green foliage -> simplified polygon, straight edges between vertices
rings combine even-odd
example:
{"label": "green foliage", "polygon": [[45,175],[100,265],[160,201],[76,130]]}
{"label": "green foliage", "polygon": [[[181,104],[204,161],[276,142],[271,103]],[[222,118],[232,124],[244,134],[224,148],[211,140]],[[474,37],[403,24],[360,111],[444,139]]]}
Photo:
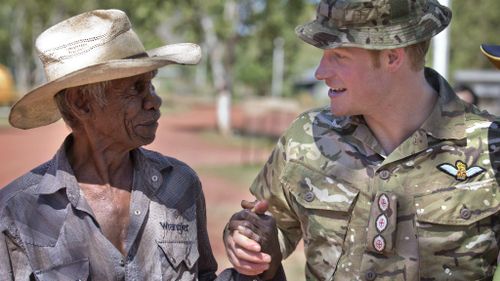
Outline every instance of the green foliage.
{"label": "green foliage", "polygon": [[465,68],[474,69],[492,68],[491,64],[481,53],[479,48],[480,44],[485,43],[500,44],[500,33],[498,29],[500,5],[500,1],[496,0],[480,0],[474,1],[458,0],[454,0],[451,4],[453,15],[450,36],[450,74],[454,70]]}
{"label": "green foliage", "polygon": [[[206,47],[207,34],[204,28],[202,18],[208,16],[213,20],[215,34],[223,51],[223,64],[226,70],[228,82],[236,92],[240,87],[259,95],[269,95],[271,87],[274,40],[280,36],[284,41],[285,58],[284,89],[289,92],[295,77],[318,63],[321,51],[304,43],[295,36],[295,27],[314,18],[317,0],[160,0],[87,0],[83,1],[65,0],[3,0],[0,5],[0,63],[7,65],[10,69],[29,68],[28,73],[35,73],[38,58],[34,55],[34,41],[43,30],[61,20],[85,11],[101,8],[116,8],[124,10],[129,16],[136,31],[143,41],[147,49],[154,48],[166,43],[195,42]],[[500,44],[500,37],[496,29],[500,7],[500,0],[480,0],[476,1],[454,0],[452,4],[453,16],[451,27],[450,73],[460,68],[491,68],[490,64],[479,51],[479,44],[486,42]],[[26,62],[19,61],[19,55],[12,55],[20,43]],[[212,69],[204,65],[210,79]],[[32,77],[27,83],[36,83]],[[210,64],[210,56],[206,60]]]}

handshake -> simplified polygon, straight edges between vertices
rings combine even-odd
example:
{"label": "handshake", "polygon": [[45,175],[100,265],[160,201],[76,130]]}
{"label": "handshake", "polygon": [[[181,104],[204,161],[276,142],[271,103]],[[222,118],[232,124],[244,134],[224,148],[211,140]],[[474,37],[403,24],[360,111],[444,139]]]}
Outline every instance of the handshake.
{"label": "handshake", "polygon": [[281,268],[282,255],[279,244],[277,227],[274,218],[265,214],[269,207],[267,201],[259,201],[249,202],[244,199],[241,203],[243,210],[233,215],[226,227],[223,236],[227,256],[235,269],[241,274],[252,276],[258,276],[263,280],[269,280],[274,279]]}

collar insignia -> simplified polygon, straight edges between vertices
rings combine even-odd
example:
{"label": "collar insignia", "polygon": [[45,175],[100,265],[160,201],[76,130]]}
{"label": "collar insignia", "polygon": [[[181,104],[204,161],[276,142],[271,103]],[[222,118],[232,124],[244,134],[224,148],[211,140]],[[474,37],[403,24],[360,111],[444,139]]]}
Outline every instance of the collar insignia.
{"label": "collar insignia", "polygon": [[478,175],[484,172],[485,170],[484,168],[476,166],[473,166],[469,168],[468,169],[467,164],[459,160],[455,162],[455,166],[452,165],[447,163],[441,164],[437,166],[438,169],[445,173],[455,177],[456,180],[460,181],[464,181],[468,179]]}

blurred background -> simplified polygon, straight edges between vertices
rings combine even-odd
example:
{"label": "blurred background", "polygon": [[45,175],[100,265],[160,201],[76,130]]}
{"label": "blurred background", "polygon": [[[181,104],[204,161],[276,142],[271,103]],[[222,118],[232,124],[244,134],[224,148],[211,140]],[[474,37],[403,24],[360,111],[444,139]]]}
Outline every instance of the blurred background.
{"label": "blurred background", "polygon": [[[84,1],[64,0],[3,0],[0,4],[0,156],[3,164],[0,170],[0,188],[25,172],[51,158],[69,132],[62,121],[44,127],[26,131],[10,128],[7,119],[10,106],[20,97],[34,87],[45,82],[43,68],[34,50],[35,39],[43,30],[60,21],[76,14],[95,9],[117,8],[125,11],[146,48],[151,49],[168,43],[195,42],[203,47],[203,59],[199,65],[190,67],[170,66],[161,69],[155,81],[158,93],[163,99],[162,111],[163,115],[155,142],[148,147],[186,162],[198,172],[202,180],[207,201],[208,224],[212,245],[221,269],[229,266],[222,245],[222,228],[231,215],[239,209],[241,199],[251,199],[248,190],[249,185],[267,158],[277,138],[298,113],[310,108],[328,104],[325,85],[314,80],[314,70],[321,56],[321,51],[300,41],[293,31],[298,24],[314,19],[317,0],[150,0],[88,0]],[[500,72],[495,71],[479,50],[480,43],[500,44],[499,23],[500,0],[448,1],[442,4],[450,6],[453,12],[452,24],[432,46],[428,56],[428,66],[434,67],[455,86],[467,86],[478,95],[478,106],[495,114],[500,114]],[[285,263],[289,280],[304,280],[304,260],[301,245]]]}

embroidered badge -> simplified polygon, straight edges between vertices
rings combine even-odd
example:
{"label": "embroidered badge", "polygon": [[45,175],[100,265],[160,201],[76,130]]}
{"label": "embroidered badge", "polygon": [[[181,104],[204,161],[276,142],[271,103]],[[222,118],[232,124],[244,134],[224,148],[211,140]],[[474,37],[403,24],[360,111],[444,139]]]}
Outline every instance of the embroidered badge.
{"label": "embroidered badge", "polygon": [[454,178],[460,181],[464,181],[475,176],[476,176],[485,171],[485,169],[481,167],[475,166],[468,168],[466,163],[463,162],[459,160],[455,162],[455,166],[452,165],[447,163],[441,164],[437,166],[438,169],[450,175],[456,177]]}
{"label": "embroidered badge", "polygon": [[378,205],[381,211],[385,212],[389,208],[390,202],[389,204],[389,199],[386,194],[385,195],[384,193],[380,195],[378,201]]}
{"label": "embroidered badge", "polygon": [[385,248],[386,245],[385,240],[382,236],[378,235],[374,238],[373,242],[373,246],[378,252],[382,252]]}
{"label": "embroidered badge", "polygon": [[382,232],[386,229],[388,224],[388,220],[386,216],[383,214],[380,214],[376,220],[376,227],[378,231],[378,232]]}

